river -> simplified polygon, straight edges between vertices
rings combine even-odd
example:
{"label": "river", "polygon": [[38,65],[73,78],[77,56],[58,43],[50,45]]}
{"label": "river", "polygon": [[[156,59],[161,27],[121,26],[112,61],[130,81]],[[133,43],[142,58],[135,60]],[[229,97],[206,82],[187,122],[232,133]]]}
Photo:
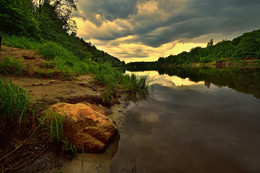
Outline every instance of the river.
{"label": "river", "polygon": [[[201,70],[183,69],[181,70],[161,71],[125,72],[141,75],[147,75],[150,81],[150,87],[153,93],[145,100],[137,102],[129,102],[123,118],[119,125],[120,139],[117,143],[108,148],[106,153],[98,155],[86,154],[73,163],[69,170],[73,172],[87,172],[83,165],[86,167],[94,167],[96,172],[125,173],[260,173],[260,101],[259,97],[260,87],[260,69],[236,69],[232,70],[224,69],[203,69]],[[81,168],[75,169],[81,165]]]}

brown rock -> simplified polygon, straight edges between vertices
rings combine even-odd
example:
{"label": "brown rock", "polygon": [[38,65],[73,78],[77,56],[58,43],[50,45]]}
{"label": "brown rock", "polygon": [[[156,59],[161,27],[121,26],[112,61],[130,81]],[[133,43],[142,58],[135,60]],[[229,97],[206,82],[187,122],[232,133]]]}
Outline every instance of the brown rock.
{"label": "brown rock", "polygon": [[84,151],[91,152],[103,152],[108,144],[109,144],[114,135],[118,132],[117,128],[114,122],[109,118],[104,115],[104,111],[97,109],[93,109],[92,106],[81,103],[75,104],[62,103],[58,103],[51,106],[47,111],[47,113],[51,111],[55,111],[60,114],[63,118],[64,134],[67,139],[76,147],[78,151],[82,151],[84,147]]}

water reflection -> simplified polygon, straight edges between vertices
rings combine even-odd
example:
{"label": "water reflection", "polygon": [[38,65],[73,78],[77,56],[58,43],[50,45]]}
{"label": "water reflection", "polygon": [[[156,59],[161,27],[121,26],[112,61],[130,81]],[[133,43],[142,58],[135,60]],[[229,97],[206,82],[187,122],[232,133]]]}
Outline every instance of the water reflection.
{"label": "water reflection", "polygon": [[[184,85],[193,85],[200,84],[204,83],[205,86],[210,87],[212,83],[215,86],[224,87],[222,86],[227,86],[238,91],[254,95],[255,97],[260,98],[260,68],[190,68],[186,67],[184,68],[165,68],[155,69],[158,71],[153,71],[148,75],[153,76],[159,76],[160,80],[163,80],[163,82],[157,82],[162,84],[170,81],[170,78],[172,78],[172,82],[177,86]],[[136,72],[139,74],[145,73],[149,73],[148,71],[140,73],[141,72]],[[167,83],[167,86],[171,86],[171,83]]]}
{"label": "water reflection", "polygon": [[164,86],[172,87],[173,86],[180,86],[197,85],[203,85],[204,83],[203,81],[195,82],[190,80],[188,77],[183,79],[177,76],[170,76],[166,74],[159,74],[159,72],[157,71],[148,71],[134,72],[126,71],[126,74],[133,74],[133,73],[139,76],[148,76],[151,85],[152,84],[158,83]]}
{"label": "water reflection", "polygon": [[[197,75],[190,73],[192,77],[187,80],[187,74],[178,74],[172,76],[162,75],[154,71],[144,72],[149,74],[152,84],[156,91],[146,102],[132,103],[128,106],[124,125],[120,129],[121,137],[117,154],[113,158],[110,167],[110,173],[133,172],[144,172],[155,173],[159,172],[172,173],[248,173],[260,172],[260,115],[260,100],[250,95],[240,93],[224,85],[227,83],[222,83],[223,88],[213,84],[213,81],[221,78],[220,73],[208,75],[207,79],[198,78],[204,73]],[[205,81],[212,81],[209,87],[205,86]],[[184,80],[182,80],[177,76],[181,76]]]}

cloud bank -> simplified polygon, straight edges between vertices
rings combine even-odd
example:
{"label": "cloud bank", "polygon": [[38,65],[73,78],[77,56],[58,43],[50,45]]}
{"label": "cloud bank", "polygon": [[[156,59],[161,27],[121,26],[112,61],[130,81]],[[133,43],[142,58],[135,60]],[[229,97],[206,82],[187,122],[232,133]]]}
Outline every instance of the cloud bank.
{"label": "cloud bank", "polygon": [[78,26],[78,36],[82,37],[87,41],[89,41],[101,49],[123,60],[130,61],[135,61],[142,60],[147,61],[156,60],[160,57],[179,53],[182,51],[187,51],[196,46],[205,46],[207,41],[213,38],[216,42],[225,39],[231,39],[245,32],[260,28],[260,0],[249,0],[245,1],[237,0],[94,0],[80,0],[78,3],[78,12],[74,12],[74,18]]}

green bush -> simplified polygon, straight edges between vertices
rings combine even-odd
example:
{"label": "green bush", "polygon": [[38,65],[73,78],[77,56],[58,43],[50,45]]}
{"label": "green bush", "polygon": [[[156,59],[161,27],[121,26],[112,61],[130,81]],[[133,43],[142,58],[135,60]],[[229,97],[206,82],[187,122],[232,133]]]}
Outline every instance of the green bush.
{"label": "green bush", "polygon": [[54,58],[60,56],[58,57],[62,57],[66,59],[74,57],[73,53],[69,52],[68,50],[54,42],[49,41],[41,45],[38,49],[38,53],[39,53],[44,56],[49,58],[54,59]]}

